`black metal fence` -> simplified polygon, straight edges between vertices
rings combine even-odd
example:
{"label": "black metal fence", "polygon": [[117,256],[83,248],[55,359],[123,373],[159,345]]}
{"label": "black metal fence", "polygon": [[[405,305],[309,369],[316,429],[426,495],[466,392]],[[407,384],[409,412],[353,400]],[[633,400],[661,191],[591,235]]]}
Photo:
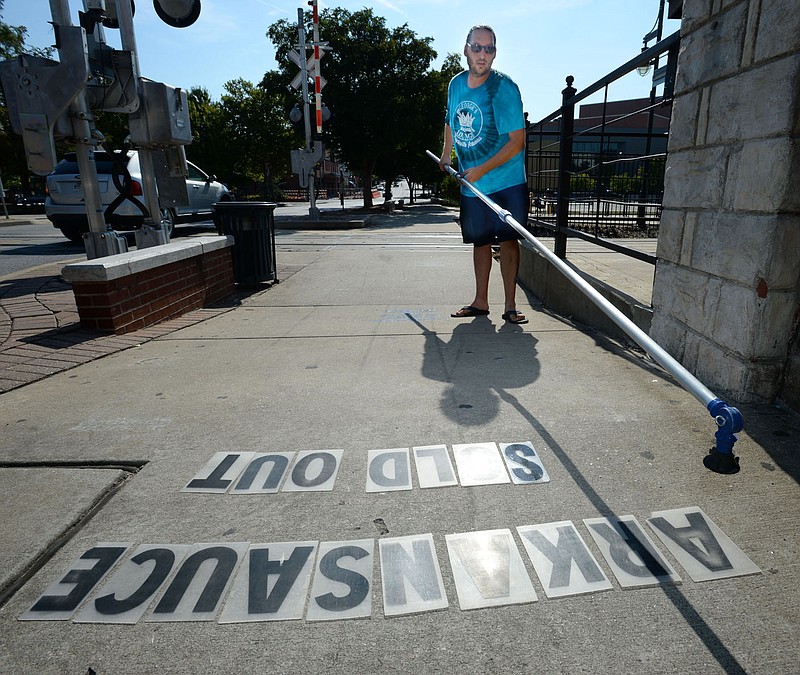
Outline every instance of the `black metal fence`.
{"label": "black metal fence", "polygon": [[[608,240],[622,238],[658,237],[672,96],[680,35],[676,32],[579,93],[572,87],[573,77],[567,77],[567,86],[562,92],[562,106],[549,116],[527,127],[527,170],[531,204],[528,226],[553,232],[556,238],[555,253],[566,258],[566,241],[569,236],[585,239],[655,264],[655,257]],[[657,66],[649,99],[622,102],[609,100],[609,85],[641,66],[652,63]],[[579,119],[575,118],[575,105],[600,92],[604,102],[583,105]],[[659,58],[667,54],[666,66],[659,68]],[[656,87],[663,84],[663,93],[656,97]]]}

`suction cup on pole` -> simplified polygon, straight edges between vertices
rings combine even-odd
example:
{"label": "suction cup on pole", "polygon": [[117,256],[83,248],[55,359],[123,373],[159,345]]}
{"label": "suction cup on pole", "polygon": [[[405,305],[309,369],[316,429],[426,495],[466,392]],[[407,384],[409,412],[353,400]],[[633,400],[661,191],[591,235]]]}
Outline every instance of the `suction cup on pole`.
{"label": "suction cup on pole", "polygon": [[719,452],[714,446],[703,459],[703,464],[710,470],[722,474],[733,474],[738,473],[740,469],[738,457],[734,456],[732,452],[728,453]]}

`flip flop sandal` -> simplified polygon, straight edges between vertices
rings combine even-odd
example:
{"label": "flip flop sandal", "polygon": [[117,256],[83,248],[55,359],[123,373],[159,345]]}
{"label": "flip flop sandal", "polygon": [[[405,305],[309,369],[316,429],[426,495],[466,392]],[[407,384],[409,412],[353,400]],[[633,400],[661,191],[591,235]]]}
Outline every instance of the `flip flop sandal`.
{"label": "flip flop sandal", "polygon": [[470,305],[463,307],[456,312],[451,314],[451,318],[466,318],[489,315],[489,310],[482,310]]}
{"label": "flip flop sandal", "polygon": [[526,324],[530,321],[516,310],[509,310],[502,315],[502,319],[510,323],[515,324]]}

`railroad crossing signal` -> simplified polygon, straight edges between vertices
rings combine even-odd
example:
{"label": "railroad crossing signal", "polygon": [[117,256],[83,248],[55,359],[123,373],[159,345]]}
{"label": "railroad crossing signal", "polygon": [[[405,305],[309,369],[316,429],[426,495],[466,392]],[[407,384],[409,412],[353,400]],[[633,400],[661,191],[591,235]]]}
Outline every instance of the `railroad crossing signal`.
{"label": "railroad crossing signal", "polygon": [[[303,68],[302,59],[298,51],[291,49],[288,54],[291,61],[301,69],[295,76],[291,83],[292,87],[297,90],[302,86]],[[313,54],[307,58],[305,69],[308,77],[313,78],[317,77],[317,71],[319,67],[318,61]],[[325,78],[320,75],[320,90],[327,84]],[[320,51],[320,60],[324,54],[323,48]]]}
{"label": "railroad crossing signal", "polygon": [[309,186],[309,179],[313,174],[314,169],[316,165],[323,156],[323,145],[321,141],[315,141],[311,150],[302,149],[292,150],[290,155],[292,172],[298,175],[300,186],[304,188]]}

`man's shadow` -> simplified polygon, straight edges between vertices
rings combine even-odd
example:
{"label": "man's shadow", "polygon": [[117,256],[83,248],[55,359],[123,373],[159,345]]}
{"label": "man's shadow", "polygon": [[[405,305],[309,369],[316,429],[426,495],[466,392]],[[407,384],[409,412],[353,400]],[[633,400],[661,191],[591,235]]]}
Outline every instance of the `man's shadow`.
{"label": "man's shadow", "polygon": [[407,317],[422,329],[425,343],[421,372],[427,379],[447,383],[440,400],[440,408],[447,417],[464,426],[480,426],[494,419],[499,413],[501,400],[509,389],[516,389],[530,384],[537,379],[540,369],[536,346],[538,340],[520,326],[505,323],[498,329],[489,317],[483,316],[458,324],[447,342],[407,312]]}

